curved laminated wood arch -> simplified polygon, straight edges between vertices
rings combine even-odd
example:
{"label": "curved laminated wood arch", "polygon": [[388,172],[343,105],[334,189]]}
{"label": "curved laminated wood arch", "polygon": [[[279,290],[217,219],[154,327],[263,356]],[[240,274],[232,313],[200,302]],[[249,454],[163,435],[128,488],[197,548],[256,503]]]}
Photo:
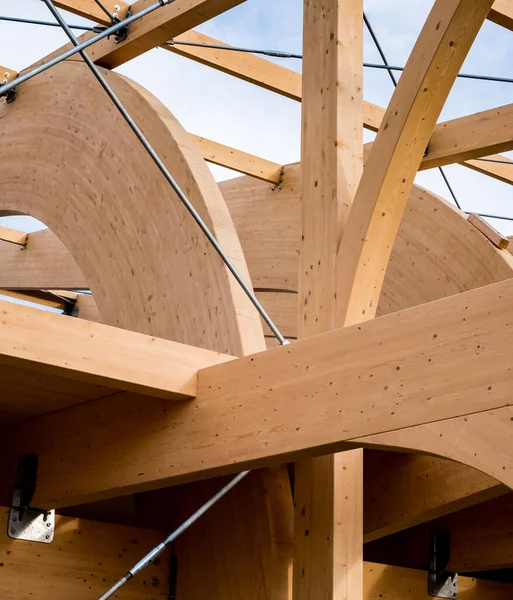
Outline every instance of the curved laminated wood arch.
{"label": "curved laminated wood arch", "polygon": [[[3,128],[0,149],[0,176],[3,187],[0,214],[27,213],[46,223],[70,251],[94,293],[104,323],[240,356],[263,349],[262,332],[257,313],[113,105],[82,62],[65,62],[25,84],[16,102],[0,106]],[[237,236],[219,189],[188,135],[162,104],[115,73],[104,71],[105,76],[244,277],[250,280]]]}

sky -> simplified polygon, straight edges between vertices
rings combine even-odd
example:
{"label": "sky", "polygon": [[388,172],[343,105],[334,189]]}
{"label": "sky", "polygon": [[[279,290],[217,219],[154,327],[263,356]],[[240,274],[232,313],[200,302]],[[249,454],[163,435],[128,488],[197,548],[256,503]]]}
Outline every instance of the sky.
{"label": "sky", "polygon": [[[300,104],[161,49],[155,49],[116,69],[146,87],[163,102],[189,131],[282,164],[298,161],[300,154]],[[232,45],[302,53],[302,0],[248,0],[239,6],[198,27],[200,31]],[[364,0],[364,9],[391,65],[404,65],[433,4],[433,0]],[[56,28],[0,22],[0,65],[20,71],[66,42],[65,35]],[[444,168],[463,210],[496,214],[513,217],[513,187],[456,165]],[[486,21],[461,71],[513,78],[513,33]],[[513,84],[458,79],[439,120],[448,120],[513,102]],[[364,98],[385,107],[394,91],[386,71],[364,69]],[[40,0],[0,0],[0,15],[53,20],[47,8]],[[417,175],[417,183],[451,201],[449,192],[437,170],[429,170]],[[31,232],[43,226],[28,217],[0,218],[0,224]],[[365,31],[364,61],[374,63],[382,62],[367,31]],[[489,222],[506,235],[513,235],[513,222],[494,219]],[[222,167],[211,167],[217,181],[239,175]],[[274,59],[276,63],[301,72],[301,61],[294,59]],[[88,21],[62,11],[69,23],[80,24]],[[365,141],[371,141],[374,135],[365,131]]]}

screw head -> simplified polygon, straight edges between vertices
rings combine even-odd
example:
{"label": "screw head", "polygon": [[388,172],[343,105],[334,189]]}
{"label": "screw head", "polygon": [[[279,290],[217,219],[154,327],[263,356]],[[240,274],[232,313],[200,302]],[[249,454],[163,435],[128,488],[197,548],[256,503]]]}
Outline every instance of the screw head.
{"label": "screw head", "polygon": [[46,534],[45,537],[45,539],[49,540],[51,536],[49,535],[51,534]]}
{"label": "screw head", "polygon": [[121,8],[120,5],[116,4],[115,6],[114,4],[114,11],[119,12]]}
{"label": "screw head", "polygon": [[16,530],[15,528],[11,528],[11,534],[14,535],[16,534]]}
{"label": "screw head", "polygon": [[153,586],[157,586],[159,585],[159,581],[158,578],[154,577],[153,577],[150,582],[151,585]]}
{"label": "screw head", "polygon": [[4,75],[5,78],[9,78],[10,77],[10,73],[9,72],[5,72]]}
{"label": "screw head", "polygon": [[117,12],[116,12],[112,14],[113,18],[114,19],[118,19],[118,15],[119,16]]}
{"label": "screw head", "polygon": [[51,523],[49,522],[46,523],[47,528],[50,528],[51,527]]}

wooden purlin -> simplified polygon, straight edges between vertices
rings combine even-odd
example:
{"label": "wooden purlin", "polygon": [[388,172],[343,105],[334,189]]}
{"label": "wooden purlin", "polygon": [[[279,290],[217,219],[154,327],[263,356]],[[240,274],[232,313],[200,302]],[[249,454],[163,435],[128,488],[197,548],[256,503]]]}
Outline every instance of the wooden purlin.
{"label": "wooden purlin", "polygon": [[[54,4],[58,7],[82,17],[90,19],[103,25],[111,25],[112,21],[100,7],[92,0],[55,0]],[[122,0],[102,0],[102,3],[109,12],[111,16],[117,15],[120,20],[126,18],[130,5]]]}
{"label": "wooden purlin", "polygon": [[28,237],[26,233],[11,229],[0,225],[0,242],[6,242],[18,245],[19,246],[25,246],[27,242],[27,237]]}

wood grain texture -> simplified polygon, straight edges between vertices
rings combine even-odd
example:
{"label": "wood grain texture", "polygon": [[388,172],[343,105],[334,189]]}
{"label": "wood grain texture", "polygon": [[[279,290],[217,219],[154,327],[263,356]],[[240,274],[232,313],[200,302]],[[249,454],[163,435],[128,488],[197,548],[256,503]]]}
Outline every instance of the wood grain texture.
{"label": "wood grain texture", "polygon": [[401,219],[414,179],[438,117],[461,66],[492,4],[491,0],[437,0],[417,41],[391,101],[366,164],[366,168],[356,195],[346,231],[339,249],[339,259],[342,265],[338,282],[337,297],[340,303],[341,322],[356,322],[362,319],[371,319],[375,315],[388,262]]}
{"label": "wood grain texture", "polygon": [[227,146],[199,136],[193,135],[193,138],[205,160],[210,162],[268,182],[277,184],[281,181],[283,167],[276,163]]}
{"label": "wood grain texture", "polygon": [[[199,229],[107,97],[81,62],[70,62],[60,65],[27,83],[23,96],[16,103],[2,105],[3,127],[0,168],[5,190],[0,206],[0,214],[27,213],[46,223],[60,239],[74,258],[93,292],[103,321],[107,324],[232,354],[243,354],[264,348],[259,316]],[[215,235],[245,279],[250,280],[237,236],[221,193],[193,142],[163,105],[150,95],[114,73],[105,72],[106,77]],[[34,166],[27,177],[28,163]]]}
{"label": "wood grain texture", "polygon": [[[111,26],[112,22],[107,16],[103,10],[92,0],[55,0],[55,6],[82,17],[90,19],[98,23]],[[130,5],[126,2],[119,0],[102,0],[102,3],[111,15],[117,14],[120,19],[125,19]],[[119,7],[119,10],[115,10],[115,7]]]}
{"label": "wood grain texture", "polygon": [[513,0],[495,0],[487,18],[499,25],[513,31]]}
{"label": "wood grain texture", "polygon": [[[346,449],[348,443],[394,447],[402,445],[393,438],[394,431],[413,432],[404,447],[464,462],[509,485],[513,484],[513,468],[509,456],[511,436],[509,400],[512,381],[510,358],[512,309],[509,300],[513,285],[510,280],[469,292],[246,357],[199,371],[197,398],[185,404],[153,400],[154,411],[147,411],[147,400],[131,394],[119,395],[59,412],[59,416],[43,417],[2,430],[0,450],[6,458],[1,490],[9,476],[9,463],[21,450],[40,454],[41,484],[35,499],[40,506],[72,504],[237,471],[246,467],[269,466],[302,457],[319,455]],[[374,441],[371,436],[387,432],[391,440]],[[427,436],[414,434],[420,424],[426,424]],[[59,473],[54,472],[56,456],[61,457]],[[134,426],[138,430],[137,443],[133,436]],[[155,458],[154,448],[159,447],[159,460]],[[121,410],[124,418],[113,418]],[[468,435],[460,433],[464,425]]]}
{"label": "wood grain texture", "polygon": [[365,551],[370,560],[412,568],[427,569],[429,564],[429,539],[432,530],[443,529],[450,532],[451,549],[449,562],[447,566],[449,571],[468,573],[509,568],[513,566],[513,551],[511,541],[513,530],[512,510],[513,506],[513,495],[509,493],[499,497],[434,520],[367,545]]}
{"label": "wood grain texture", "polygon": [[494,160],[502,161],[497,163],[480,160],[469,160],[462,163],[462,165],[480,173],[488,175],[504,183],[513,184],[513,161],[502,155],[491,155],[493,156],[485,157]]}
{"label": "wood grain texture", "polygon": [[[8,508],[1,508],[0,513],[0,596],[6,600],[29,598],[36,600],[67,600],[71,597],[77,600],[89,600],[102,594],[136,563],[144,552],[159,543],[164,536],[162,532],[71,518],[56,515],[56,539],[50,544],[14,541],[7,537]],[[124,600],[165,600],[168,596],[168,583],[169,569],[167,560],[162,560],[158,566],[150,565],[144,576],[137,577],[126,586],[120,596]],[[155,586],[149,583],[155,577]]]}
{"label": "wood grain texture", "polygon": [[467,220],[479,231],[497,247],[503,249],[507,249],[511,240],[501,234],[479,215],[473,213],[468,216]]}
{"label": "wood grain texture", "polygon": [[[115,391],[123,390],[176,400],[184,400],[195,396],[198,370],[234,358],[210,351],[78,319],[65,319],[59,315],[0,300],[0,363],[5,366],[11,366],[60,377],[66,380],[76,380],[111,388]],[[138,368],[141,356],[146,356],[147,364],[144,369]]]}

